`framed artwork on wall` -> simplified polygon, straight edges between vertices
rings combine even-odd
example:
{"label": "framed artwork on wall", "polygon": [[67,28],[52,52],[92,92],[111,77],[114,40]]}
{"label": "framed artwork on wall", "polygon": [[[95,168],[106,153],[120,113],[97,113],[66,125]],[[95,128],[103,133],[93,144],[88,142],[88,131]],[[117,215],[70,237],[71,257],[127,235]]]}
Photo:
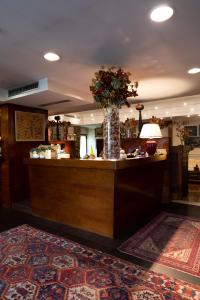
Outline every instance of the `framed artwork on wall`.
{"label": "framed artwork on wall", "polygon": [[15,135],[16,141],[45,141],[45,115],[40,113],[27,112],[23,111],[15,111]]}
{"label": "framed artwork on wall", "polygon": [[189,126],[184,126],[186,129],[188,133],[189,137],[197,137],[198,135],[198,126],[196,125],[187,125]]}

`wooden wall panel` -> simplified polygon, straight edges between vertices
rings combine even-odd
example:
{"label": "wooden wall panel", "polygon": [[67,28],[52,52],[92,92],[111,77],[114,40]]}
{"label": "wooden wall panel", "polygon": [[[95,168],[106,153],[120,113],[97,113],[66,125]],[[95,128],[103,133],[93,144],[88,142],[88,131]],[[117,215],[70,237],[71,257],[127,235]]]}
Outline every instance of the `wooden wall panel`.
{"label": "wooden wall panel", "polygon": [[[27,177],[27,171],[23,163],[24,158],[29,157],[29,150],[37,146],[42,143],[47,144],[47,121],[48,115],[46,110],[44,110],[28,107],[11,104],[2,104],[0,107],[1,113],[0,126],[1,130],[2,142],[2,149],[3,159],[0,165],[1,187],[0,204],[5,207],[11,207],[12,203],[27,198],[29,194],[28,184]],[[41,113],[45,114],[45,121],[46,125],[45,136],[45,142],[38,141],[40,142],[15,142],[15,110],[22,111],[33,112],[37,113]]]}
{"label": "wooden wall panel", "polygon": [[120,232],[124,232],[128,233],[133,231],[134,226],[142,225],[149,221],[153,217],[158,213],[161,208],[162,199],[163,179],[163,174],[166,167],[166,161],[158,162],[160,161],[147,165],[144,164],[140,166],[139,165],[134,168],[125,169],[121,170],[117,170],[116,174],[115,207],[115,232],[115,236],[118,236]]}
{"label": "wooden wall panel", "polygon": [[52,220],[67,224],[72,226],[103,235],[113,237],[113,218],[114,196],[114,175],[112,170],[74,168],[46,166],[29,165],[29,174],[31,190],[32,208],[33,213]]}
{"label": "wooden wall panel", "polygon": [[166,156],[160,156],[130,160],[108,161],[110,160],[59,160],[53,159],[49,160],[27,159],[24,161],[28,164],[31,192],[32,209],[35,214],[52,220],[106,236],[112,237],[116,237],[133,230],[134,225],[147,221],[158,212],[161,206],[162,199],[163,173],[166,167]]}

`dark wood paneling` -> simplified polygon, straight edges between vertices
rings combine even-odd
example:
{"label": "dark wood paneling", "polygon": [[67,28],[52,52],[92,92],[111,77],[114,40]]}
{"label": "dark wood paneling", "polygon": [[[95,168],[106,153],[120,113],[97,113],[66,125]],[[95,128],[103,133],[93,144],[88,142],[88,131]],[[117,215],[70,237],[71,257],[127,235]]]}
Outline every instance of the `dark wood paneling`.
{"label": "dark wood paneling", "polygon": [[187,196],[188,192],[188,154],[190,150],[190,147],[179,145],[180,146],[175,146],[171,147],[170,158],[170,167],[171,189],[172,199],[176,200],[180,200]]}
{"label": "dark wood paneling", "polygon": [[42,113],[46,115],[45,121],[47,125],[47,111],[39,109],[16,105],[10,104],[4,104],[0,106],[1,116],[1,122],[0,124],[2,140],[2,150],[3,160],[0,167],[1,171],[1,176],[2,180],[1,187],[1,205],[5,207],[12,207],[12,202],[16,202],[25,198],[29,195],[27,176],[27,171],[23,163],[24,158],[29,157],[29,153],[30,149],[36,147],[40,144],[43,143],[47,144],[47,127],[46,125],[45,138],[45,142],[16,142],[15,137],[15,110],[22,111]]}
{"label": "dark wood paneling", "polygon": [[34,213],[40,216],[109,237],[117,236],[129,230],[134,223],[147,220],[158,211],[162,200],[162,183],[163,175],[166,165],[166,156],[156,156],[147,158],[120,161],[114,161],[104,160],[100,161],[92,160],[50,160],[26,159],[25,161],[28,166],[30,181],[32,209]]}
{"label": "dark wood paneling", "polygon": [[46,166],[29,165],[29,170],[31,193],[32,211],[36,214],[52,220],[59,220],[59,222],[107,236],[113,236],[113,220],[114,178],[112,170],[73,168],[69,168],[61,166]]}
{"label": "dark wood paneling", "polygon": [[116,237],[122,232],[131,232],[133,227],[137,224],[139,225],[143,224],[148,221],[157,214],[161,207],[162,201],[163,178],[163,174],[166,167],[166,162],[161,161],[149,164],[136,165],[135,168],[130,168],[119,170],[118,169],[116,173],[115,196],[115,227],[114,225],[115,231],[114,233]]}

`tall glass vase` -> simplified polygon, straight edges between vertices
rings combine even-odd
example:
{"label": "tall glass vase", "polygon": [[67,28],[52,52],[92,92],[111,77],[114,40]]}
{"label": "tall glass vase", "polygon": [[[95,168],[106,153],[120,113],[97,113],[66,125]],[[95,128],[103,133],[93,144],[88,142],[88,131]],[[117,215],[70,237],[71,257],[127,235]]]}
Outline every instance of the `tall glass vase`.
{"label": "tall glass vase", "polygon": [[119,114],[119,110],[116,106],[111,106],[106,108],[105,112],[105,116],[103,126],[104,149],[104,159],[119,159],[120,157],[120,129]]}

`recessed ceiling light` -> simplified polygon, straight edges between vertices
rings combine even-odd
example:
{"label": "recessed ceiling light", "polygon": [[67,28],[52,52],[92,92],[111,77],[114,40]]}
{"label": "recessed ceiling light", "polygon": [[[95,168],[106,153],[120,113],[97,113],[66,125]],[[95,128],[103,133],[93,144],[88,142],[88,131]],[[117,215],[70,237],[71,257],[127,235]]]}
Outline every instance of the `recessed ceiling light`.
{"label": "recessed ceiling light", "polygon": [[155,21],[156,22],[162,22],[167,20],[172,17],[174,11],[173,10],[171,7],[164,5],[157,7],[153,9],[150,15],[151,20]]}
{"label": "recessed ceiling light", "polygon": [[92,117],[95,115],[92,113],[89,115]]}
{"label": "recessed ceiling light", "polygon": [[158,107],[156,106],[153,108],[156,110],[158,110]]}
{"label": "recessed ceiling light", "polygon": [[187,106],[187,103],[185,102],[182,104],[185,106]]}
{"label": "recessed ceiling light", "polygon": [[55,53],[51,52],[47,52],[49,53],[45,53],[44,56],[45,59],[52,62],[54,61],[58,61],[60,58],[60,56]]}
{"label": "recessed ceiling light", "polygon": [[193,112],[194,110],[194,108],[191,108],[190,111]]}
{"label": "recessed ceiling light", "polygon": [[188,70],[188,73],[191,74],[196,74],[200,72],[200,68],[196,67],[194,68],[192,68]]}
{"label": "recessed ceiling light", "polygon": [[191,115],[187,115],[188,119],[190,116]]}

